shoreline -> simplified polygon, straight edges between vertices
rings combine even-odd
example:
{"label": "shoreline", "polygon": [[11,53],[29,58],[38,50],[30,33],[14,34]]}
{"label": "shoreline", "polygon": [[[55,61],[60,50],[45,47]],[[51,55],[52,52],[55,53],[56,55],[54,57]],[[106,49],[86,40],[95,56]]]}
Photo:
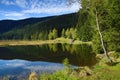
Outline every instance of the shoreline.
{"label": "shoreline", "polygon": [[20,40],[16,41],[18,40],[12,40],[6,41],[7,40],[4,41],[0,41],[0,46],[14,46],[27,45],[36,45],[49,44],[55,43],[53,39],[52,41],[50,40],[40,41],[42,40],[38,41],[37,40],[35,41],[31,41],[27,40],[29,41],[25,40],[24,41]]}
{"label": "shoreline", "polygon": [[91,45],[93,43],[91,42],[81,42],[83,41],[76,40],[73,42],[69,42],[70,39],[56,38],[58,39],[52,40],[1,40],[0,42],[0,46],[14,46],[27,45],[37,45],[50,44],[64,43],[69,44],[87,44]]}

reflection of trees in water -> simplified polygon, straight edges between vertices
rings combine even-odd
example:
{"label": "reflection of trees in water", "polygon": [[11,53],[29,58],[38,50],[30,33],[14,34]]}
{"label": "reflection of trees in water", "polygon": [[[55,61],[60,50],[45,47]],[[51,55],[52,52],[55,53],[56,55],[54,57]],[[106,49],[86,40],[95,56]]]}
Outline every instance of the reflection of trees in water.
{"label": "reflection of trees in water", "polygon": [[71,45],[66,44],[65,47],[66,51],[70,51],[71,47]]}
{"label": "reflection of trees in water", "polygon": [[[93,53],[92,48],[90,45],[84,44],[79,45],[79,44],[74,45],[70,44],[61,44],[61,48],[60,45],[58,48],[58,44],[54,45],[52,43],[52,48],[54,48],[57,50],[61,49],[62,51],[62,53],[68,54],[70,55],[65,57],[68,58],[70,62],[71,63],[77,65],[86,66],[84,65],[88,66],[86,65],[91,65],[91,66],[96,63],[95,53]],[[54,53],[54,49],[52,49],[53,51]],[[56,49],[57,47],[58,49]]]}
{"label": "reflection of trees in water", "polygon": [[50,51],[57,52],[58,50],[58,44],[48,44]]}
{"label": "reflection of trees in water", "polygon": [[75,48],[76,46],[75,51],[76,62],[79,62],[76,64],[80,64],[80,66],[82,62],[82,65],[90,65],[88,66],[95,64],[96,62],[95,53],[92,52],[92,50],[91,46],[87,45],[83,44],[85,45],[76,45]]}
{"label": "reflection of trees in water", "polygon": [[67,44],[63,44],[62,47],[63,51],[68,51],[72,57],[68,57],[70,62],[71,63],[77,65],[83,66],[87,65],[91,66],[96,63],[95,53],[92,52],[92,47],[89,45],[84,44],[80,45],[79,44],[73,45]]}
{"label": "reflection of trees in water", "polygon": [[8,52],[5,52],[5,55],[3,51],[3,55],[1,52],[0,56],[3,56],[0,58],[4,57],[3,58],[7,57],[9,59],[21,59],[28,60],[43,61],[57,62],[61,62],[60,63],[64,60],[62,59],[68,58],[71,64],[76,65],[83,66],[88,65],[90,66],[96,63],[95,55],[92,51],[92,49],[90,45],[83,44],[81,45],[63,44],[47,44],[49,45],[44,45],[28,46],[12,46],[4,47],[4,51],[8,51],[10,52],[6,53]]}

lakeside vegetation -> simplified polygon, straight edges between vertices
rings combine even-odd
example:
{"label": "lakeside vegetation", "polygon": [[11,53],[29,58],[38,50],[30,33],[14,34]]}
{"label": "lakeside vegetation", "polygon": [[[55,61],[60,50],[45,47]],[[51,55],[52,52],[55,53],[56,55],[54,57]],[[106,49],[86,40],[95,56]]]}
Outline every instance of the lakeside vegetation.
{"label": "lakeside vegetation", "polygon": [[[100,62],[95,65],[91,67],[85,66],[84,67],[70,68],[69,60],[67,59],[64,60],[63,63],[65,66],[66,67],[62,70],[54,72],[56,73],[50,74],[46,74],[48,73],[44,74],[40,75],[40,76],[38,75],[34,72],[32,72],[29,76],[29,80],[33,79],[34,80],[119,80],[120,78],[119,73],[120,75],[120,68],[119,70],[120,64],[120,53],[114,52],[115,53],[111,53],[110,56],[115,63],[109,64],[111,63],[108,63],[105,57],[101,58],[99,56]],[[101,56],[103,56],[102,53]]]}
{"label": "lakeside vegetation", "polygon": [[93,52],[96,53],[96,58],[98,58],[99,62],[95,65],[91,67],[81,66],[78,67],[73,69],[69,67],[69,60],[64,62],[66,67],[64,70],[58,71],[52,74],[45,74],[38,76],[34,73],[29,74],[33,76],[34,77],[30,77],[29,80],[33,80],[31,78],[34,80],[119,80],[120,78],[119,73],[120,75],[120,68],[119,70],[120,64],[120,26],[119,28],[120,22],[120,15],[119,17],[120,11],[120,5],[119,7],[120,0],[80,0],[81,2],[81,8],[77,14],[73,14],[60,17],[55,17],[51,19],[30,25],[26,25],[25,27],[20,28],[11,30],[0,35],[0,46],[4,46],[8,45],[12,46],[17,45],[31,45],[52,44],[60,43],[77,44],[88,44],[92,45]]}

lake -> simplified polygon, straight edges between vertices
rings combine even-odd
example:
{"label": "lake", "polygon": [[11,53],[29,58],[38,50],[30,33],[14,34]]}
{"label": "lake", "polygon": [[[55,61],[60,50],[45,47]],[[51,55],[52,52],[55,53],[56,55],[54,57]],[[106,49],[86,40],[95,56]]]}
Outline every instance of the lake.
{"label": "lake", "polygon": [[26,79],[30,73],[31,72],[36,72],[37,74],[46,73],[52,73],[57,70],[63,69],[64,67],[62,63],[65,58],[68,58],[69,62],[71,65],[72,66],[91,66],[95,65],[97,61],[95,55],[96,57],[95,53],[93,53],[91,45],[81,44],[82,45],[78,44],[46,44],[46,45],[22,46],[8,46],[0,47],[0,80],[4,78],[5,77],[7,77],[12,80],[26,80]]}

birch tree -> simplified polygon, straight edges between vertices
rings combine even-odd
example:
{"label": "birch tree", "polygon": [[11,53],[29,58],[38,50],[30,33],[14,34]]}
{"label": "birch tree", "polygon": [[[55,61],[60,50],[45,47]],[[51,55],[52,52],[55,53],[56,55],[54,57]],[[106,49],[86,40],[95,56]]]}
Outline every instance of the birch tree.
{"label": "birch tree", "polygon": [[111,60],[107,50],[104,43],[103,36],[100,29],[101,25],[99,24],[102,23],[103,17],[102,19],[103,15],[105,18],[105,14],[106,16],[107,14],[105,9],[108,4],[108,0],[91,0],[91,6],[90,7],[94,15],[93,15],[95,18],[95,22],[97,29],[97,30],[99,34],[100,39],[102,48],[103,48],[104,53],[109,62],[112,63],[112,60]]}
{"label": "birch tree", "polygon": [[[108,53],[108,52],[105,46],[102,31],[101,33],[101,29],[104,27],[108,27],[109,26],[105,25],[104,26],[105,23],[108,24],[107,21],[104,21],[105,16],[108,15],[107,12],[106,7],[107,9],[108,4],[108,0],[80,0],[81,5],[82,9],[80,11],[82,10],[88,13],[88,15],[87,13],[88,19],[84,20],[87,21],[87,24],[90,24],[90,26],[95,26],[94,29],[96,29],[96,30],[99,34],[99,36],[101,43],[102,48],[106,57],[111,64],[112,62],[112,61],[109,56]],[[83,26],[85,25],[83,23],[84,23],[86,22],[82,22],[82,23],[81,22],[77,22],[80,23],[84,25],[81,25]],[[102,24],[100,23],[103,23],[103,25]],[[81,15],[80,13],[79,15]]]}

